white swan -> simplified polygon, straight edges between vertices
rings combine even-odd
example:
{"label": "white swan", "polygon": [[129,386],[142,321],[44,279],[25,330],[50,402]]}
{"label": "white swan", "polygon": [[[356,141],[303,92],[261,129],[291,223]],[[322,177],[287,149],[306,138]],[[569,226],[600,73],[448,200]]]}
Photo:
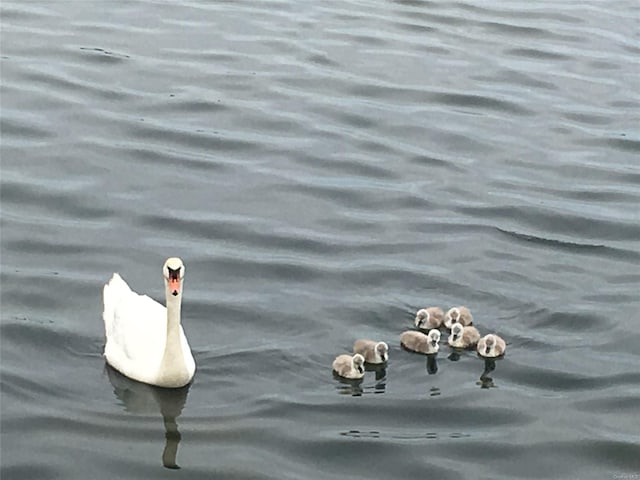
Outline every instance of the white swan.
{"label": "white swan", "polygon": [[181,258],[168,258],[163,267],[167,308],[145,295],[140,295],[132,291],[125,281],[116,273],[104,287],[103,294],[104,308],[103,312],[106,340],[104,355],[108,363],[114,368],[129,378],[145,383],[162,387],[175,388],[184,386],[190,382],[195,372],[195,362],[180,322],[181,305],[185,268]]}

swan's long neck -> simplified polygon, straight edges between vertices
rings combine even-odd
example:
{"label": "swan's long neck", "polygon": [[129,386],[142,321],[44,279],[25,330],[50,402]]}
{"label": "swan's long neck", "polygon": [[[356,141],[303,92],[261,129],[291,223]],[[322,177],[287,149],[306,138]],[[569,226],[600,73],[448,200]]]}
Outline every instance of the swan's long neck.
{"label": "swan's long neck", "polygon": [[166,299],[167,313],[167,341],[165,349],[165,357],[168,351],[170,353],[181,354],[182,352],[180,337],[181,302],[182,293],[174,297],[167,289]]}
{"label": "swan's long neck", "polygon": [[181,311],[181,302],[182,294],[181,290],[177,296],[172,295],[169,288],[166,288],[167,328],[165,349],[161,365],[162,379],[163,386],[174,386],[187,383],[189,375],[185,363],[182,347],[180,323]]}

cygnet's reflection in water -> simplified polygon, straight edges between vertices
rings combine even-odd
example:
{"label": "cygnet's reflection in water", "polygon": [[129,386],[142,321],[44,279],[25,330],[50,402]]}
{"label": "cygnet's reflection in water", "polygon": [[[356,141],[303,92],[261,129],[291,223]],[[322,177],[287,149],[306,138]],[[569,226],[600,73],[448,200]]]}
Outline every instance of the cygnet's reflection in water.
{"label": "cygnet's reflection in water", "polygon": [[437,359],[437,353],[433,354],[429,354],[425,356],[427,356],[426,363],[426,368],[429,375],[432,375],[437,373],[438,369],[437,362],[436,357]]}
{"label": "cygnet's reflection in water", "polygon": [[190,384],[184,387],[174,389],[157,387],[135,381],[124,376],[107,364],[104,365],[110,382],[113,386],[115,395],[123,402],[126,411],[138,414],[162,414],[165,430],[165,445],[162,456],[162,462],[164,467],[172,469],[179,469],[176,460],[179,443],[181,439],[181,435],[178,430],[177,420],[186,402]]}
{"label": "cygnet's reflection in water", "polygon": [[[383,392],[385,387],[386,381],[386,363],[380,364],[373,364],[365,363],[365,371],[373,371],[375,374],[376,390],[381,389]],[[382,393],[377,391],[374,393]]]}
{"label": "cygnet's reflection in water", "polygon": [[349,379],[342,377],[335,372],[333,372],[333,377],[341,383],[337,388],[339,394],[346,395],[357,396],[361,396],[363,392],[362,384],[363,382],[363,378],[357,379]]}
{"label": "cygnet's reflection in water", "polygon": [[338,393],[343,395],[360,396],[366,393],[372,393],[377,394],[384,393],[386,388],[386,364],[373,364],[365,363],[365,372],[373,372],[375,381],[371,386],[371,373],[365,373],[365,377],[358,379],[350,379],[344,378],[333,372],[333,377],[341,383],[337,387]]}
{"label": "cygnet's reflection in water", "polygon": [[454,347],[450,347],[451,351],[448,357],[449,361],[457,361],[460,359],[461,355],[464,350],[461,348]]}
{"label": "cygnet's reflection in water", "polygon": [[[385,392],[386,386],[386,363],[382,364],[365,364],[365,371],[373,371],[375,376],[375,382],[373,387],[369,387],[365,386],[365,391],[371,391],[375,394],[380,394]],[[365,380],[367,376],[365,373]]]}
{"label": "cygnet's reflection in water", "polygon": [[487,358],[481,357],[484,361],[484,369],[477,384],[481,386],[481,388],[487,388],[496,387],[492,377],[488,375],[495,370],[496,366],[496,358]]}

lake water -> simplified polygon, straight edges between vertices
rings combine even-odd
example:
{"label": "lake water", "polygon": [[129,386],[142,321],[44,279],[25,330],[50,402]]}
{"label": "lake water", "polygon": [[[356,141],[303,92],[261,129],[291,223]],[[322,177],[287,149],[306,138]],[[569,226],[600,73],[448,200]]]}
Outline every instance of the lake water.
{"label": "lake water", "polygon": [[[426,478],[449,479],[640,479],[640,64],[639,7],[636,1],[439,1],[35,2],[3,1],[1,7],[1,266],[1,475],[4,480],[125,478],[316,479]],[[167,392],[133,382],[104,367],[101,287],[116,270],[137,290],[163,302],[162,263],[176,254],[187,264],[182,321],[199,368],[191,388]],[[419,307],[469,305],[481,332],[496,331],[509,341],[506,357],[488,366],[470,351],[456,358],[444,343],[435,363],[400,349],[399,337]],[[361,337],[385,340],[392,346],[386,372],[369,371],[361,383],[341,383],[331,375],[331,361]]]}

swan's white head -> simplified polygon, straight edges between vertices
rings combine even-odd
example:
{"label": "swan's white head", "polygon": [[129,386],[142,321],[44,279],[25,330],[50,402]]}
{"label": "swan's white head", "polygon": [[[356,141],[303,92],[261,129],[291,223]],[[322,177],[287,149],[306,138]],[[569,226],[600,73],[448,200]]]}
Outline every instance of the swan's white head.
{"label": "swan's white head", "polygon": [[179,296],[182,292],[183,284],[183,280],[185,273],[185,267],[181,259],[176,257],[167,259],[163,267],[163,274],[166,286],[169,291],[173,296]]}
{"label": "swan's white head", "polygon": [[388,345],[384,342],[379,342],[375,345],[375,349],[377,354],[380,358],[382,362],[387,362],[388,358],[388,349],[389,351]]}
{"label": "swan's white head", "polygon": [[353,355],[352,360],[352,368],[358,372],[360,374],[364,374],[364,365],[365,361],[364,357],[360,354],[356,353],[358,354]]}
{"label": "swan's white head", "polygon": [[426,309],[421,309],[417,311],[414,323],[417,328],[425,328],[428,323],[430,318],[430,314],[428,310]]}

